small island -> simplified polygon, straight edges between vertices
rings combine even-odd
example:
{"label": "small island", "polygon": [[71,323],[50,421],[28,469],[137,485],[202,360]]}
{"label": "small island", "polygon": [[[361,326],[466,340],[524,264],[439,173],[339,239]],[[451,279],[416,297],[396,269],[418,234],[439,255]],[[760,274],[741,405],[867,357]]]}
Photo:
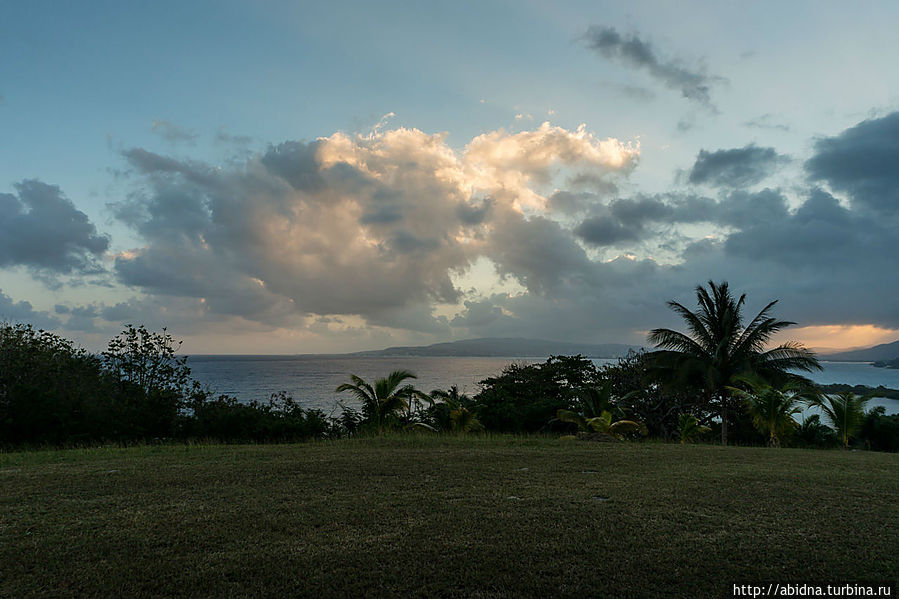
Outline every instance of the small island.
{"label": "small island", "polygon": [[878,368],[899,369],[899,357],[889,360],[885,360],[877,361],[873,362],[873,366]]}

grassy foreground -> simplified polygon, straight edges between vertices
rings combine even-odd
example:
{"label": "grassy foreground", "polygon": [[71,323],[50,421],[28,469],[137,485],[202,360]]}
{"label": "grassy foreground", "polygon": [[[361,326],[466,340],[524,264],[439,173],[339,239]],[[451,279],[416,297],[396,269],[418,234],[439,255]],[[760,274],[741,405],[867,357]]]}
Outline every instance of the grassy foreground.
{"label": "grassy foreground", "polygon": [[465,439],[409,437],[270,446],[171,446],[0,454],[0,595],[8,597],[47,596],[330,596],[334,595],[547,596],[732,596],[733,583],[895,581],[899,576],[899,455],[885,453],[578,442],[536,438]]}

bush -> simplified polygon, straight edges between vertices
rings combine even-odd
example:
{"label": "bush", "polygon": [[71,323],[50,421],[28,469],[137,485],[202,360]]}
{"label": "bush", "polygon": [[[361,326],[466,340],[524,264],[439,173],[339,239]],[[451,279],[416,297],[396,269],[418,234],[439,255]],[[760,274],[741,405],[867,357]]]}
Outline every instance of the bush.
{"label": "bush", "polygon": [[291,442],[330,436],[332,425],[321,410],[305,410],[290,396],[282,392],[272,395],[267,403],[256,401],[241,403],[235,398],[224,395],[212,400],[203,399],[195,404],[187,433],[194,438],[211,438],[228,442]]}

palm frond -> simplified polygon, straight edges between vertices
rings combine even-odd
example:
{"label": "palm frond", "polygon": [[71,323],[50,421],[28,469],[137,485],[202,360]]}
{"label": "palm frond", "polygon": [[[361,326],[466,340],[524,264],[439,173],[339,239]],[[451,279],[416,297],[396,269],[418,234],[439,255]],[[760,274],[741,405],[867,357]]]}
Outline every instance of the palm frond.
{"label": "palm frond", "polygon": [[682,333],[668,329],[653,329],[647,337],[648,341],[658,348],[690,354],[698,356],[707,355],[709,352],[694,340]]}
{"label": "palm frond", "polygon": [[609,425],[609,433],[618,436],[629,433],[638,433],[644,436],[648,435],[648,428],[641,422],[629,420],[619,420]]}

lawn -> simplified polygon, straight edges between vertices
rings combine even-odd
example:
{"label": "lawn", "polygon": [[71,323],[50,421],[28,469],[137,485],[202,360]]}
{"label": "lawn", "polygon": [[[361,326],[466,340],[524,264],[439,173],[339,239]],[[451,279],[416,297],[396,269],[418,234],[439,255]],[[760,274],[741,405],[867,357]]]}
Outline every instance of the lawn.
{"label": "lawn", "polygon": [[589,442],[507,437],[476,439],[408,437],[269,446],[172,446],[8,453],[0,456],[0,595],[7,597],[53,596],[147,597],[152,596],[550,596],[731,596],[734,583],[885,581],[899,580],[899,455],[882,453]]}

